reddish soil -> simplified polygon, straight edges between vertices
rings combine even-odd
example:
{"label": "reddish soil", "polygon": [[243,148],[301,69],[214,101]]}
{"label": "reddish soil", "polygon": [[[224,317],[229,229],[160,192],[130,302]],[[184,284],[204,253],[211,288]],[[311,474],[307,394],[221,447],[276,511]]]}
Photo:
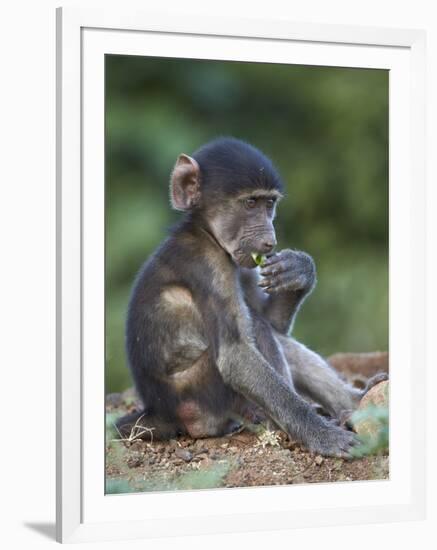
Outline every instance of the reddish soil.
{"label": "reddish soil", "polygon": [[[120,394],[107,395],[107,422],[108,426],[106,454],[107,492],[152,491],[222,487],[239,487],[364,480],[387,479],[389,474],[389,461],[388,454],[346,460],[313,455],[291,440],[281,431],[274,432],[264,431],[262,427],[248,426],[244,431],[226,437],[195,440],[185,437],[165,442],[125,441],[117,440],[111,427],[113,419],[139,406],[132,389]],[[334,356],[333,365],[356,385],[362,385],[363,381],[377,370],[388,371],[388,359],[386,354],[347,354]]]}

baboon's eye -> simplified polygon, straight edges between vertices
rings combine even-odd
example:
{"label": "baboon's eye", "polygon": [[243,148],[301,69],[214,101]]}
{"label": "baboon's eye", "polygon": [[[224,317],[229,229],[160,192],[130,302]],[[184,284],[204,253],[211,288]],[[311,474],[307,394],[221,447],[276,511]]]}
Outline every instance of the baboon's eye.
{"label": "baboon's eye", "polygon": [[272,209],[275,203],[275,199],[267,199],[266,204],[266,205],[268,209]]}
{"label": "baboon's eye", "polygon": [[246,206],[249,208],[254,208],[256,205],[256,199],[252,198],[247,198],[245,201]]}

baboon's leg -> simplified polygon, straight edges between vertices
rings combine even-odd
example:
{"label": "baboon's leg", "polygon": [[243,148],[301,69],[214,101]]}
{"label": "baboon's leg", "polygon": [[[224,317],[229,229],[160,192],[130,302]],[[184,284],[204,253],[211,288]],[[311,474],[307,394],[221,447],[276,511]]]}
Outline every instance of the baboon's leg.
{"label": "baboon's leg", "polygon": [[221,415],[213,412],[205,408],[202,403],[194,399],[187,399],[182,402],[178,408],[178,415],[187,433],[193,438],[217,437],[230,434],[236,431],[241,427],[241,423],[230,415]]}
{"label": "baboon's leg", "polygon": [[364,392],[355,388],[343,380],[337,372],[323,359],[318,355],[290,337],[276,334],[276,336],[280,342],[290,370],[297,391],[305,395],[321,405],[329,414],[342,419],[350,412],[355,410]]}
{"label": "baboon's leg", "polygon": [[220,436],[231,433],[240,427],[240,423],[232,418],[233,405],[237,398],[234,392],[225,385],[209,354],[207,348],[189,368],[176,371],[168,376],[168,382],[179,396],[179,403],[176,409],[176,415],[183,427],[183,431],[194,438],[199,438]]}

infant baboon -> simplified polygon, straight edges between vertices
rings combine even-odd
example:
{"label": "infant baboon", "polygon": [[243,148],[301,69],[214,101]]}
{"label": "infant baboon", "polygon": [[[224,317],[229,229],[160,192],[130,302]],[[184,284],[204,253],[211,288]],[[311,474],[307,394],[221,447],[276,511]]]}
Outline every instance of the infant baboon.
{"label": "infant baboon", "polygon": [[[128,433],[136,420],[153,430],[153,438],[164,439],[186,433],[195,438],[226,434],[238,428],[236,418],[247,415],[258,408],[275,424],[312,451],[330,456],[348,456],[356,440],[355,434],[334,421],[355,409],[364,392],[346,384],[323,359],[289,336],[296,313],[315,285],[316,271],[312,258],[304,252],[287,249],[275,253],[276,239],[273,223],[277,204],[283,193],[283,183],[268,157],[252,146],[234,138],[220,138],[203,146],[191,156],[179,155],[171,177],[170,192],[172,207],[185,213],[181,222],[142,267],[133,287],[127,318],[127,355],[137,391],[144,405],[143,411],[122,418],[117,424],[121,433]],[[302,395],[320,404],[333,420],[320,416]],[[381,379],[378,375],[368,386]]]}

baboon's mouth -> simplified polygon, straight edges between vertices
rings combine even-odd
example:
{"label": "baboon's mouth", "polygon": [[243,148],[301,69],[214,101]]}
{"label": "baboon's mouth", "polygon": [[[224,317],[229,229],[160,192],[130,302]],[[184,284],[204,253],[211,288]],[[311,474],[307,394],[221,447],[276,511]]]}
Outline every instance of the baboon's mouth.
{"label": "baboon's mouth", "polygon": [[251,254],[244,252],[240,249],[238,250],[231,254],[231,255],[233,259],[239,266],[247,268],[251,268],[255,267],[254,260]]}
{"label": "baboon's mouth", "polygon": [[253,253],[252,251],[251,256],[255,264],[262,267],[265,262],[266,258],[266,256],[265,255],[254,252]]}

